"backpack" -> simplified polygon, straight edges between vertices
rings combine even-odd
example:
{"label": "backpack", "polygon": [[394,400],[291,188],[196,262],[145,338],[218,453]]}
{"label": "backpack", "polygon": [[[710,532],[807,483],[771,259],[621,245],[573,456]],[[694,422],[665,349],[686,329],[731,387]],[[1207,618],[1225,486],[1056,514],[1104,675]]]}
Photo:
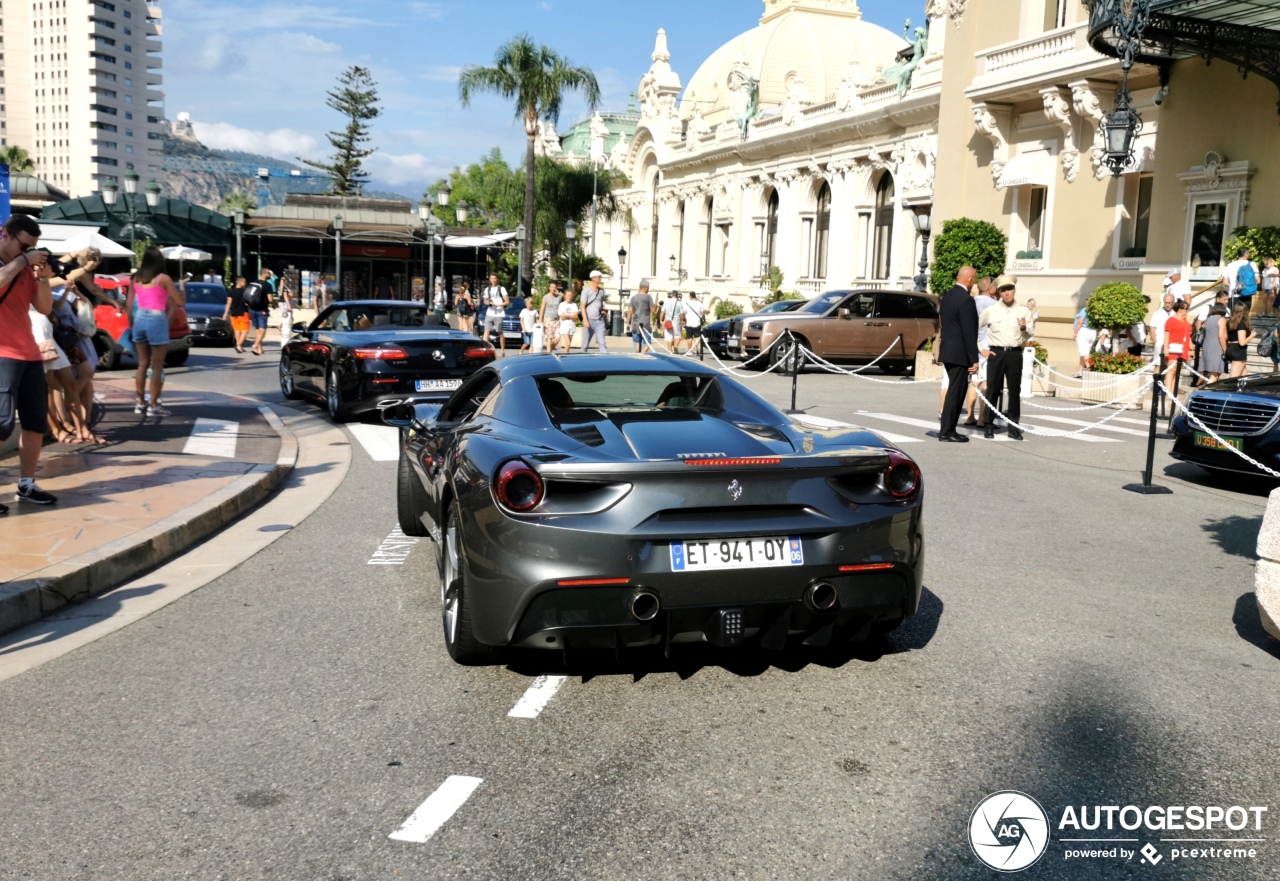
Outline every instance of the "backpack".
{"label": "backpack", "polygon": [[262,281],[254,281],[247,284],[243,293],[243,299],[247,308],[253,311],[266,311],[268,307],[268,298],[267,287]]}
{"label": "backpack", "polygon": [[1257,349],[1260,357],[1268,358],[1272,358],[1276,350],[1277,340],[1277,334],[1280,333],[1280,329],[1274,329],[1258,342]]}
{"label": "backpack", "polygon": [[1258,283],[1257,274],[1254,269],[1252,263],[1247,262],[1237,270],[1235,289],[1234,293],[1238,296],[1252,297],[1257,291]]}

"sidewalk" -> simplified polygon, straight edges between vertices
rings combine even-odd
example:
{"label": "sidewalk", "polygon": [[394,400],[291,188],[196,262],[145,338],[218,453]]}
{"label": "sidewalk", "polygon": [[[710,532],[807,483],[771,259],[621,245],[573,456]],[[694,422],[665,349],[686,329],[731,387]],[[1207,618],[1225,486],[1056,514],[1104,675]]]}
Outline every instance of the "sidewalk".
{"label": "sidewalk", "polygon": [[58,496],[58,504],[45,508],[11,500],[18,476],[17,453],[0,458],[0,489],[10,510],[0,521],[0,633],[10,632],[64,606],[102,592],[169,559],[218,530],[266,498],[292,468],[297,455],[297,442],[272,411],[229,396],[185,391],[169,383],[163,399],[174,415],[161,420],[133,414],[132,376],[124,374],[99,374],[95,386],[106,398],[104,415],[94,429],[109,442],[99,446],[52,444],[44,448],[37,477],[42,487]]}

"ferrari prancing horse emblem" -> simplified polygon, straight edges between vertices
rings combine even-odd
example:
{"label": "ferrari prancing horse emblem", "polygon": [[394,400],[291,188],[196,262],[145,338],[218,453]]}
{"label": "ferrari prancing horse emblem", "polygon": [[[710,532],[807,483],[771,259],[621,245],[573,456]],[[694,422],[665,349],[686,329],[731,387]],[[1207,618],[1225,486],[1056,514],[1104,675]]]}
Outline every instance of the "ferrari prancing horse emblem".
{"label": "ferrari prancing horse emblem", "polygon": [[743,486],[739,482],[738,480],[734,480],[727,488],[734,501],[737,501],[741,496],[744,490]]}

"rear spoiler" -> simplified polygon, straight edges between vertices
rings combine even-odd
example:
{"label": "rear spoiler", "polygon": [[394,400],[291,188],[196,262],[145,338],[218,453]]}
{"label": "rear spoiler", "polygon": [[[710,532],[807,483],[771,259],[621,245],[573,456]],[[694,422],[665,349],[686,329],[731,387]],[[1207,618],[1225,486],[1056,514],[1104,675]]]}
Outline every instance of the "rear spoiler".
{"label": "rear spoiler", "polygon": [[696,455],[667,460],[574,463],[559,461],[544,462],[536,455],[526,457],[543,478],[589,480],[594,479],[615,480],[641,474],[661,474],[695,478],[706,475],[716,476],[727,473],[739,476],[753,472],[768,476],[788,474],[796,478],[833,476],[882,471],[888,466],[891,451],[880,446],[803,455],[790,455],[739,457],[723,457]]}

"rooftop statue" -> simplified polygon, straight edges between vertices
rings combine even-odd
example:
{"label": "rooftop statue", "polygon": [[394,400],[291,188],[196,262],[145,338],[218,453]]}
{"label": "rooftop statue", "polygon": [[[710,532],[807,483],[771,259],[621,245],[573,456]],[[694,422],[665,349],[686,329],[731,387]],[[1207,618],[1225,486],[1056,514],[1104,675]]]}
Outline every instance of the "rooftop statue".
{"label": "rooftop statue", "polygon": [[[914,32],[914,39],[912,49],[912,55],[909,60],[892,65],[883,70],[882,77],[886,83],[896,84],[896,92],[900,94],[909,90],[914,72],[924,58],[927,51],[927,28],[917,27]],[[909,19],[904,31],[908,30],[910,26]]]}
{"label": "rooftop statue", "polygon": [[736,119],[741,139],[746,140],[750,123],[761,117],[761,110],[759,104],[759,80],[754,77],[735,70],[730,76],[729,88],[734,91],[744,90],[746,94],[745,106],[742,112]]}

